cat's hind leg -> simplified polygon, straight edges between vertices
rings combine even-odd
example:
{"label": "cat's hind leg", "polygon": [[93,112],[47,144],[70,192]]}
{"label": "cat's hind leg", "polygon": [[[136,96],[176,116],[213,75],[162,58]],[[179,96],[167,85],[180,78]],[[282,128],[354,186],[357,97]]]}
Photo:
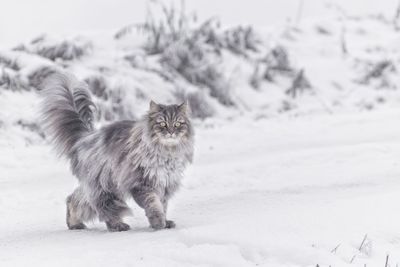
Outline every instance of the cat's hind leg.
{"label": "cat's hind leg", "polygon": [[86,199],[82,188],[78,187],[67,199],[67,206],[66,221],[67,225],[70,230],[78,230],[86,228],[85,221],[89,221],[93,219],[96,215],[95,210],[91,207],[89,203]]}
{"label": "cat's hind leg", "polygon": [[120,198],[115,194],[108,192],[103,191],[96,194],[95,203],[96,209],[100,220],[105,222],[107,227],[109,231],[115,232],[126,231],[130,229],[130,226],[122,221],[123,216],[127,215],[131,213],[131,211],[125,202],[125,201]]}

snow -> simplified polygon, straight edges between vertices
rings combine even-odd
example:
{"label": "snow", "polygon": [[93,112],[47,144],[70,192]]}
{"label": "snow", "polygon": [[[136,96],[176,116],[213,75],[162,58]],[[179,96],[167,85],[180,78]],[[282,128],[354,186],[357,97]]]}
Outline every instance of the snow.
{"label": "snow", "polygon": [[[126,220],[132,227],[132,231],[121,233],[109,233],[103,224],[98,222],[89,225],[90,229],[82,231],[68,231],[65,224],[65,197],[77,185],[66,163],[59,161],[44,143],[27,146],[22,142],[2,145],[0,212],[1,219],[0,236],[0,261],[2,266],[152,266],[314,266],[383,266],[388,253],[392,266],[400,260],[400,218],[397,208],[400,198],[399,168],[400,144],[399,109],[354,114],[320,115],[254,120],[244,117],[228,123],[212,120],[197,126],[196,160],[187,172],[184,185],[172,203],[169,217],[177,222],[178,227],[172,230],[154,231],[149,228],[143,211],[133,203],[134,215]],[[360,252],[358,249],[366,233],[367,239]],[[335,253],[330,252],[339,245]],[[353,264],[349,264],[354,255]]]}

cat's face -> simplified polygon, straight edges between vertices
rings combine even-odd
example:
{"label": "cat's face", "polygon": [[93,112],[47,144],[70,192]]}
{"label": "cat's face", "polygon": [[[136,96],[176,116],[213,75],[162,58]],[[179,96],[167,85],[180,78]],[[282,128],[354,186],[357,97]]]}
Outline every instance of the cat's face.
{"label": "cat's face", "polygon": [[179,145],[179,143],[190,137],[191,133],[191,129],[190,122],[188,116],[188,107],[186,102],[180,105],[165,105],[157,104],[151,100],[150,104],[149,117],[149,122],[151,137],[153,140],[158,142],[163,145],[168,146],[174,146]]}

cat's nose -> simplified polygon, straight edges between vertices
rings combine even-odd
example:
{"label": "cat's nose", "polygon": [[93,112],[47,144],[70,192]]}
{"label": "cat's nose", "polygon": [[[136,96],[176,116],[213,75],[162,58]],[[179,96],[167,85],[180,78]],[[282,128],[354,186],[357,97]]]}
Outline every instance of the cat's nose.
{"label": "cat's nose", "polygon": [[168,131],[169,135],[172,135],[174,131],[173,129],[168,128]]}

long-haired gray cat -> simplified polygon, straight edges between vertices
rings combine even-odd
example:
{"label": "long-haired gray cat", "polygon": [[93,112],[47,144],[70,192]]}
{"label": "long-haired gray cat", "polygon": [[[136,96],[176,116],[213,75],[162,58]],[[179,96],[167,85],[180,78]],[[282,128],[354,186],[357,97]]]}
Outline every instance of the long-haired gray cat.
{"label": "long-haired gray cat", "polygon": [[130,229],[129,225],[122,221],[123,216],[129,214],[130,210],[125,201],[127,197],[132,196],[139,206],[143,208],[152,228],[158,229],[175,227],[175,222],[166,219],[168,201],[179,188],[185,167],[192,161],[193,153],[193,130],[188,115],[188,108],[186,103],[179,105],[162,105],[151,102],[148,113],[137,121],[123,121],[115,122],[96,131],[93,126],[93,103],[86,84],[80,83],[73,77],[63,74],[55,74],[44,82],[42,93],[44,97],[42,117],[44,129],[55,145],[58,152],[70,159],[72,172],[79,179],[79,186],[67,199],[67,224],[70,229],[81,229],[86,228],[84,223],[97,217],[106,223],[107,227],[110,231],[125,231]]}

